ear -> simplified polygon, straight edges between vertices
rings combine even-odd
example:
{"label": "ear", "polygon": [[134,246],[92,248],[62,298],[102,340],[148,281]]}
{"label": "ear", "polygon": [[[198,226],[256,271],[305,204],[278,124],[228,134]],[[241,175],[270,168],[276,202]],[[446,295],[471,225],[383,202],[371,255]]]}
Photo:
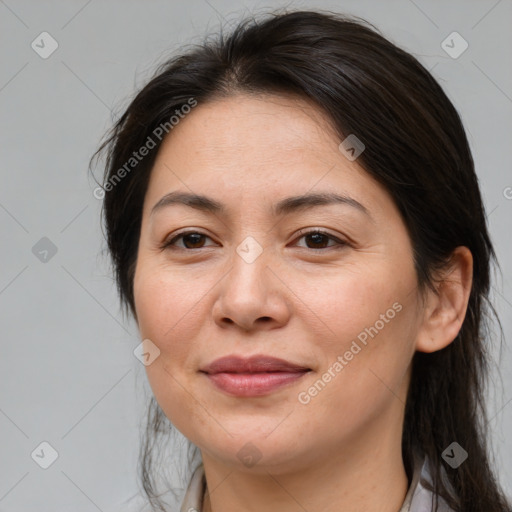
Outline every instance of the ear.
{"label": "ear", "polygon": [[466,247],[460,246],[454,250],[447,266],[438,276],[435,284],[436,292],[429,289],[424,304],[423,317],[416,341],[416,349],[421,352],[434,352],[442,349],[449,345],[457,336],[464,321],[472,285],[473,267],[473,259],[470,250]]}

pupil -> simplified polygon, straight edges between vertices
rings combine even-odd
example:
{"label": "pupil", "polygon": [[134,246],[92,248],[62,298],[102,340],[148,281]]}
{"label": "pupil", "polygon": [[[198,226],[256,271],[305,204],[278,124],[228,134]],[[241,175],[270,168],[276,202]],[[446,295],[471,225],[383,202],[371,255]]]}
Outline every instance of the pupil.
{"label": "pupil", "polygon": [[[324,237],[326,236],[320,233],[314,233],[309,235],[307,235],[313,238],[313,244],[322,244],[322,239],[326,238]],[[325,243],[325,240],[324,241]]]}
{"label": "pupil", "polygon": [[184,237],[184,242],[187,247],[190,244],[187,244],[187,238],[189,241],[192,237],[192,241],[191,244],[193,245],[197,244],[203,235],[198,233],[194,233],[196,234],[189,234]]}

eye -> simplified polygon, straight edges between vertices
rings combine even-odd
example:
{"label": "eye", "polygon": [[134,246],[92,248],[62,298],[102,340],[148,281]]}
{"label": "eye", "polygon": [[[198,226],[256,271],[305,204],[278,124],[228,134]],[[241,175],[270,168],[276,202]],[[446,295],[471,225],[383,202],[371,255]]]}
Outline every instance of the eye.
{"label": "eye", "polygon": [[[306,248],[309,248],[313,250],[319,250],[332,248],[338,246],[338,248],[348,245],[347,243],[335,237],[327,232],[317,229],[313,229],[315,230],[305,231],[301,230],[299,233],[302,235],[299,239],[305,238],[307,241],[308,237],[313,246],[313,247],[306,246]],[[336,244],[329,246],[324,245],[330,241],[334,241]]]}
{"label": "eye", "polygon": [[[346,246],[347,243],[335,237],[327,232],[317,229],[306,231],[301,230],[299,240],[303,238],[309,241],[313,246],[311,248],[306,242],[306,248],[314,250],[320,250]],[[209,247],[204,245],[204,239],[207,238],[211,239],[210,237],[200,232],[194,231],[188,231],[180,233],[162,244],[161,248],[164,249],[173,247],[174,248],[187,250],[200,249],[204,247]],[[176,242],[180,240],[183,242],[183,246],[177,246]],[[326,245],[330,241],[335,243],[332,245]]]}
{"label": "eye", "polygon": [[[179,249],[200,249],[204,247],[204,238],[211,238],[206,235],[200,232],[194,231],[187,231],[179,234],[169,240],[164,242],[161,247],[163,249],[173,246],[177,247]],[[182,239],[184,246],[176,246],[175,242]]]}

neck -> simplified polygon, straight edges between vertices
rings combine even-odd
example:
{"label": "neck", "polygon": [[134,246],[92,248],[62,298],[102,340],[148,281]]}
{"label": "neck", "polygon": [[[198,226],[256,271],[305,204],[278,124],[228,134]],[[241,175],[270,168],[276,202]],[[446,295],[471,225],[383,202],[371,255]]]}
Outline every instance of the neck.
{"label": "neck", "polygon": [[314,458],[301,465],[295,464],[294,469],[271,466],[242,471],[203,454],[203,461],[207,484],[211,494],[207,492],[203,507],[203,512],[228,512],[238,510],[257,512],[276,510],[283,512],[296,512],[300,510],[320,510],[324,512],[353,511],[360,510],[386,512],[397,512],[401,508],[407,492],[408,482],[402,459],[400,436],[389,430],[368,432],[364,437],[358,431],[358,440],[350,442],[336,450],[329,448],[327,456]]}

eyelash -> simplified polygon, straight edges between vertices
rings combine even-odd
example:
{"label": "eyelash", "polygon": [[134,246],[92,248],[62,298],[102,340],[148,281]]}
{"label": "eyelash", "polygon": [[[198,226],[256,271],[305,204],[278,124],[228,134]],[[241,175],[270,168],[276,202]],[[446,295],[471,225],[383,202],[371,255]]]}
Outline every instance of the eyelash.
{"label": "eyelash", "polygon": [[[312,251],[325,251],[331,249],[339,249],[349,244],[335,237],[327,232],[319,229],[315,229],[307,231],[299,231],[300,236],[299,239],[303,238],[308,235],[315,234],[326,236],[327,238],[336,242],[339,247],[333,246],[322,248],[313,248],[303,247]],[[202,247],[195,249],[190,249],[183,247],[173,247],[174,243],[178,240],[190,234],[197,234],[211,239],[208,235],[194,230],[193,230],[180,233],[171,239],[163,243],[160,248],[163,249],[191,251],[195,251],[204,248]]]}

